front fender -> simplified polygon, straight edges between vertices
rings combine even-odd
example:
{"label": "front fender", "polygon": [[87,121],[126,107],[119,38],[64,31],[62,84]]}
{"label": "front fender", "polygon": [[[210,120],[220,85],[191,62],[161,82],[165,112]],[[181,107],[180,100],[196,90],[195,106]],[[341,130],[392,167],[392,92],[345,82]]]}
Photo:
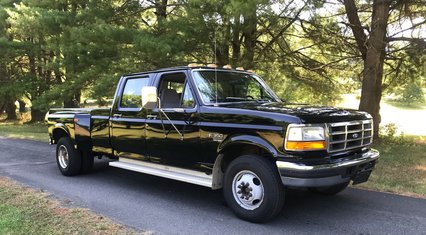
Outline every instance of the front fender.
{"label": "front fender", "polygon": [[277,149],[271,143],[259,136],[247,135],[233,135],[235,136],[230,136],[223,141],[221,143],[218,147],[218,153],[221,154],[227,148],[234,145],[241,144],[246,144],[251,145],[262,148],[263,149],[267,151],[275,157],[278,155]]}

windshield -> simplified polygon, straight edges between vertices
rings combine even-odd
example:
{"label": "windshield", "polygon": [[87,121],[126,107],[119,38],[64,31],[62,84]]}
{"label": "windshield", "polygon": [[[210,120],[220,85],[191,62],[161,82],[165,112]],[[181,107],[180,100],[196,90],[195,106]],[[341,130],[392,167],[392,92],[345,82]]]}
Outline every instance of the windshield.
{"label": "windshield", "polygon": [[[223,103],[224,102],[242,102],[246,101],[257,102],[268,102],[277,101],[276,97],[270,89],[265,84],[261,83],[261,80],[256,79],[253,75],[239,72],[206,70],[207,71],[194,71],[194,80],[197,88],[204,103],[216,103],[216,88],[217,90],[217,102]],[[217,76],[217,85],[215,82]]]}

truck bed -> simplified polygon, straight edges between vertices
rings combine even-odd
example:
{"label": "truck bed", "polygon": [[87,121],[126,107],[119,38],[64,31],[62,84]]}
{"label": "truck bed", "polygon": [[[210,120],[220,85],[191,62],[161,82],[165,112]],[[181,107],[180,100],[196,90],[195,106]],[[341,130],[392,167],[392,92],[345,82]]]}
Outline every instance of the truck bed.
{"label": "truck bed", "polygon": [[91,150],[94,152],[104,154],[112,154],[112,149],[110,141],[110,130],[109,128],[110,108],[57,108],[53,109],[50,109],[46,117],[46,120],[48,124],[49,133],[54,144],[58,139],[54,136],[59,134],[53,132],[54,127],[61,126],[61,130],[68,134],[75,141],[77,145]]}

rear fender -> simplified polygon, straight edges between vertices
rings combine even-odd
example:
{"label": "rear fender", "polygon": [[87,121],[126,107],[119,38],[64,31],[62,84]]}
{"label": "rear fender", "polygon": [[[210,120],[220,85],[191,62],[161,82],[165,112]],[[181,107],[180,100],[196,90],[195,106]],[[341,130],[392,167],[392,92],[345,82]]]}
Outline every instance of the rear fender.
{"label": "rear fender", "polygon": [[49,128],[53,129],[48,133],[52,133],[51,136],[51,142],[52,144],[56,144],[59,140],[60,138],[65,137],[70,137],[72,140],[73,138],[68,128],[65,124],[61,123],[57,123],[50,127]]}

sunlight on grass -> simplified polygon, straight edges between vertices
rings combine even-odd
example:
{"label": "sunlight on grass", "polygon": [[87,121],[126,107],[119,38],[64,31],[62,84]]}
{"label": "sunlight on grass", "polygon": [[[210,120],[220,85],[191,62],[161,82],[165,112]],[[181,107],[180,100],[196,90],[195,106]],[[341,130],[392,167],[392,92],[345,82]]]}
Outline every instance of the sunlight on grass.
{"label": "sunlight on grass", "polygon": [[426,195],[426,149],[425,136],[407,136],[409,137],[397,138],[384,138],[380,143],[374,144],[374,147],[380,151],[381,157],[368,182],[355,187],[374,189],[382,191],[401,193],[416,194],[425,197]]}
{"label": "sunlight on grass", "polygon": [[28,139],[42,141],[47,142],[48,140],[47,126],[43,123],[25,124],[17,124],[9,122],[0,122],[0,136],[13,138]]}
{"label": "sunlight on grass", "polygon": [[426,165],[422,165],[420,166],[415,166],[416,171],[417,170],[424,171],[426,172]]}
{"label": "sunlight on grass", "polygon": [[[399,133],[403,133],[409,135],[426,136],[426,126],[424,123],[426,119],[426,105],[420,104],[416,104],[410,105],[388,101],[384,98],[381,103],[381,107],[380,111],[381,117],[381,126],[384,126],[388,124],[393,123],[398,127]],[[359,103],[359,97],[355,94],[346,94],[342,96],[343,100],[338,106],[345,108],[358,109]]]}

